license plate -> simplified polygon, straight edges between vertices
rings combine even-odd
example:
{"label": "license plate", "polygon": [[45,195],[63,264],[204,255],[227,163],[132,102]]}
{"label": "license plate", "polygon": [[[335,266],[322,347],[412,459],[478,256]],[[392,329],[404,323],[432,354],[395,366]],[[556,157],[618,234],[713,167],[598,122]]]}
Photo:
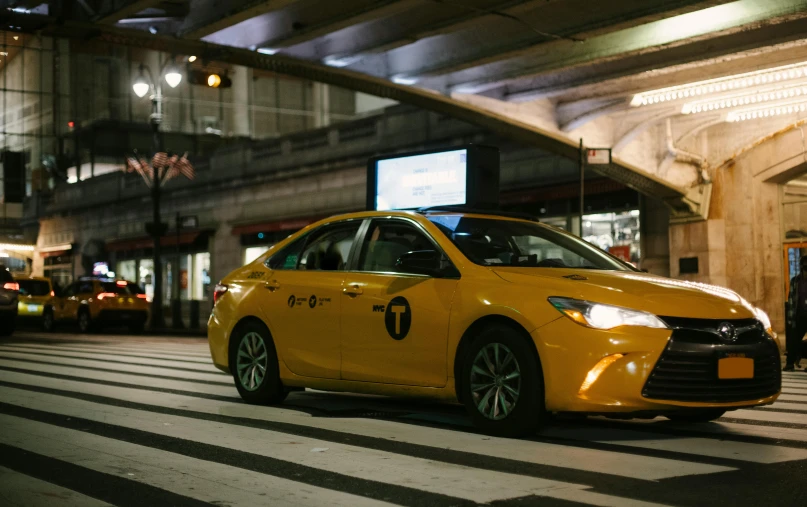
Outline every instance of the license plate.
{"label": "license plate", "polygon": [[754,377],[754,361],[752,358],[732,357],[727,358],[718,359],[718,379],[749,379]]}
{"label": "license plate", "polygon": [[27,305],[27,311],[30,312],[37,312],[39,308],[39,305],[34,304],[31,304]]}

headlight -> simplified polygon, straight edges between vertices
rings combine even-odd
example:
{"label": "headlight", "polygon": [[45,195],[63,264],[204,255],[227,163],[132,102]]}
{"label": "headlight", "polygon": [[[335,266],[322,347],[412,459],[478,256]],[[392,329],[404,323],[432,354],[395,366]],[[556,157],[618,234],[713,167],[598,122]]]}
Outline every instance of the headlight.
{"label": "headlight", "polygon": [[636,310],[575,299],[559,297],[550,297],[549,302],[559,311],[578,324],[588,327],[606,330],[622,326],[637,326],[653,328],[664,328],[668,327],[663,321],[653,314]]}
{"label": "headlight", "polygon": [[768,334],[773,335],[772,326],[770,319],[766,312],[759,308],[754,306],[754,312],[757,319],[762,323],[764,328]]}

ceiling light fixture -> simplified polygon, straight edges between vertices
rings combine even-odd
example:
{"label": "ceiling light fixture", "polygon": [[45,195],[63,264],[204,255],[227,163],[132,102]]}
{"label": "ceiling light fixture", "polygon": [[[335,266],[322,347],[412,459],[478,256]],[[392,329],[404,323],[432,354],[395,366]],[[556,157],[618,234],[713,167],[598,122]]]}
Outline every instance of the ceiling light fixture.
{"label": "ceiling light fixture", "polygon": [[774,87],[766,87],[744,92],[719,96],[710,99],[688,102],[683,105],[681,112],[684,114],[695,114],[703,112],[709,112],[724,109],[791,99],[802,96],[807,97],[807,86],[803,83],[793,83],[788,86]]}
{"label": "ceiling light fixture", "polygon": [[807,111],[807,103],[803,100],[800,102],[796,101],[780,105],[761,108],[749,109],[731,112],[726,116],[726,121],[731,122],[737,122],[756,119],[760,119],[769,117],[800,113]]}
{"label": "ceiling light fixture", "polygon": [[695,98],[714,93],[722,93],[750,88],[756,86],[783,83],[807,77],[807,63],[801,63],[788,65],[769,69],[733,75],[724,77],[638,93],[633,96],[630,104],[634,107],[644,106],[685,99]]}
{"label": "ceiling light fixture", "polygon": [[417,83],[417,78],[404,76],[400,75],[396,75],[391,78],[392,82],[396,84],[402,85],[406,85],[408,86]]}

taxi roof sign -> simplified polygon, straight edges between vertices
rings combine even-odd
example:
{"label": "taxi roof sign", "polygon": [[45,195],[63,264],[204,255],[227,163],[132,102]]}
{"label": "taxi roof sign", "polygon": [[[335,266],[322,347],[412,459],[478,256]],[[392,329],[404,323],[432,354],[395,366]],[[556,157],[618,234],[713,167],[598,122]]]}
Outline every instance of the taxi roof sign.
{"label": "taxi roof sign", "polygon": [[462,206],[478,208],[498,208],[499,180],[499,152],[496,147],[480,145],[467,145],[446,149],[413,152],[375,157],[368,160],[367,177],[367,210],[389,210],[412,209],[440,206]]}

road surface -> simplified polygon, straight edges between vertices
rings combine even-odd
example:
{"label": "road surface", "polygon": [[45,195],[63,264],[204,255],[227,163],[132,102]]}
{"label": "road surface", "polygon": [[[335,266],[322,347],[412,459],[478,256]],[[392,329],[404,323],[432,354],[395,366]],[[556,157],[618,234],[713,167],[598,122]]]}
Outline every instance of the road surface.
{"label": "road surface", "polygon": [[22,332],[0,342],[0,506],[201,505],[232,506],[272,505],[415,506],[495,505],[598,506],[803,506],[807,505],[807,372],[785,373],[784,394],[772,407],[730,412],[718,422],[686,425],[665,421],[619,421],[596,418],[559,420],[533,438],[519,440],[489,437],[474,432],[461,407],[376,397],[308,391],[291,394],[280,407],[249,406],[241,402],[230,378],[212,367],[205,339]]}

